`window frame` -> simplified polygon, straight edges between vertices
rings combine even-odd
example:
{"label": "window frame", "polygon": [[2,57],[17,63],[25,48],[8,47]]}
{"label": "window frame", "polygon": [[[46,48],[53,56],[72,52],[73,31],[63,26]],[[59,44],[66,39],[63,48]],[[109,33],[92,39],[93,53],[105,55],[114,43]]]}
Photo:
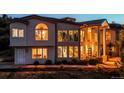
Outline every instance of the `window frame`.
{"label": "window frame", "polygon": [[[35,59],[33,60],[38,59],[45,59],[43,60],[48,59],[48,48],[36,48],[32,48],[32,59]],[[44,58],[44,49],[45,49],[47,53],[46,52],[47,56],[46,58]],[[36,56],[37,57],[33,58],[33,55],[41,55],[41,58]],[[33,54],[33,49],[37,50],[36,51],[36,54]],[[40,49],[41,50],[41,54],[37,53],[40,52],[38,50]]]}
{"label": "window frame", "polygon": [[[79,51],[81,50],[79,50],[79,46],[69,46],[68,53],[69,51],[68,56],[70,58],[79,58],[79,54],[80,56]],[[77,57],[75,57],[75,48],[77,48],[78,50]],[[71,57],[70,54],[70,47],[71,47],[73,52]]]}
{"label": "window frame", "polygon": [[[11,37],[14,38],[24,38],[25,36],[25,32],[24,34],[25,30],[21,28],[12,28],[11,33]],[[16,29],[16,36],[14,36],[14,32]],[[21,32],[23,33],[20,33]],[[22,34],[22,35],[21,36],[21,34]]]}
{"label": "window frame", "polygon": [[[57,55],[58,55],[57,58],[68,58],[68,47],[67,46],[57,46]],[[64,56],[64,50],[63,52],[64,48],[65,47],[66,47],[66,56]],[[58,50],[60,47],[61,49],[61,56],[59,56],[58,53],[60,53]]]}
{"label": "window frame", "polygon": [[[49,29],[47,25],[44,23],[40,23],[36,25],[35,28],[35,34],[34,32],[35,39],[34,37],[35,41],[48,41],[49,39],[49,30],[47,29]],[[45,31],[47,35],[47,39],[43,39],[43,31]],[[41,29],[36,27],[39,25],[42,25],[47,26]],[[37,38],[36,33],[38,33],[38,35],[40,31],[40,35],[39,34],[40,38],[41,39],[37,39],[38,37]],[[37,31],[38,31],[39,32],[37,32]]]}

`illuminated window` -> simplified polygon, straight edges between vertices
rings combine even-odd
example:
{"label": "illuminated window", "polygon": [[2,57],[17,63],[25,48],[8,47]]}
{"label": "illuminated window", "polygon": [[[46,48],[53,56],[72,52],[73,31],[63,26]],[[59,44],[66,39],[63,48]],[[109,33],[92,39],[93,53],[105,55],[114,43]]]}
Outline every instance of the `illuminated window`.
{"label": "illuminated window", "polygon": [[46,59],[47,59],[47,55],[48,57],[47,52],[47,48],[32,48],[32,59],[43,59],[41,58]]}
{"label": "illuminated window", "polygon": [[119,36],[119,38],[122,42],[124,39],[124,30],[121,30]]}
{"label": "illuminated window", "polygon": [[58,58],[62,58],[62,46],[58,46]]}
{"label": "illuminated window", "polygon": [[19,29],[19,37],[24,37],[24,30],[23,29]]}
{"label": "illuminated window", "polygon": [[48,57],[47,52],[47,48],[43,48],[43,59],[47,59],[47,55]]}
{"label": "illuminated window", "polygon": [[74,30],[73,34],[74,32],[74,41],[78,41],[78,30]]}
{"label": "illuminated window", "polygon": [[80,34],[80,41],[83,42],[84,40],[84,31],[81,31]]}
{"label": "illuminated window", "polygon": [[78,30],[69,30],[69,41],[78,41],[79,37],[79,35]]}
{"label": "illuminated window", "polygon": [[63,46],[63,57],[66,58],[67,56],[67,46]]}
{"label": "illuminated window", "polygon": [[74,41],[73,32],[73,30],[69,30],[69,41]]}
{"label": "illuminated window", "polygon": [[88,28],[88,40],[91,41],[92,37],[91,28]]}
{"label": "illuminated window", "polygon": [[63,42],[64,42],[68,41],[67,32],[65,29],[63,32]]}
{"label": "illuminated window", "polygon": [[24,37],[24,30],[22,29],[18,29],[14,28],[13,30],[12,28],[12,37]]}
{"label": "illuminated window", "polygon": [[67,58],[67,46],[58,46],[58,58]]}
{"label": "illuminated window", "polygon": [[69,46],[69,57],[72,58],[77,58],[78,56],[78,46]]}
{"label": "illuminated window", "polygon": [[78,47],[76,45],[74,48],[74,58],[78,58]]}
{"label": "illuminated window", "polygon": [[12,37],[18,37],[18,29],[12,29]]}
{"label": "illuminated window", "polygon": [[111,40],[111,33],[110,32],[106,32],[106,40],[109,41]]}
{"label": "illuminated window", "polygon": [[35,40],[48,40],[48,28],[46,24],[41,24],[43,23],[39,24],[38,24],[35,29]]}
{"label": "illuminated window", "polygon": [[73,49],[73,46],[69,46],[69,57],[72,58],[73,56],[73,51],[74,53]]}
{"label": "illuminated window", "polygon": [[67,42],[68,41],[67,30],[60,30],[62,31],[58,31],[58,42]]}

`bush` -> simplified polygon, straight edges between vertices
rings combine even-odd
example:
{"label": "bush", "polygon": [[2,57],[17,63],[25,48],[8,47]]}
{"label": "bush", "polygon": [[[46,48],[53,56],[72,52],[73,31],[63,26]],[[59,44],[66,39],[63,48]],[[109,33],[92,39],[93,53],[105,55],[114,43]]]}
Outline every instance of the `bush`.
{"label": "bush", "polygon": [[34,61],[33,65],[34,64],[35,65],[39,65],[40,64],[39,61]]}
{"label": "bush", "polygon": [[80,60],[78,64],[81,65],[88,65],[88,61],[86,60]]}
{"label": "bush", "polygon": [[76,59],[72,59],[72,64],[77,65],[78,64],[78,60]]}
{"label": "bush", "polygon": [[47,65],[51,65],[52,64],[52,60],[46,60],[45,64]]}
{"label": "bush", "polygon": [[62,61],[55,61],[55,64],[58,65],[62,64]]}
{"label": "bush", "polygon": [[68,64],[68,61],[66,60],[62,60],[62,64]]}
{"label": "bush", "polygon": [[88,61],[89,65],[97,65],[99,63],[98,59],[91,59]]}
{"label": "bush", "polygon": [[124,53],[121,53],[120,58],[121,56],[121,61],[124,62]]}

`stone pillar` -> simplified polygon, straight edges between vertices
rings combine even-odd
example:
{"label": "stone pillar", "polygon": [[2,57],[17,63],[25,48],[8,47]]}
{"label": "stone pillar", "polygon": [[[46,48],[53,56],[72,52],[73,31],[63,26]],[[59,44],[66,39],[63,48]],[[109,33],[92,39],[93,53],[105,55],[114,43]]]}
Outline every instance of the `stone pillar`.
{"label": "stone pillar", "polygon": [[100,31],[98,26],[97,33],[97,42],[98,50],[97,48],[98,53],[97,51],[97,57],[100,58]]}
{"label": "stone pillar", "polygon": [[106,48],[106,29],[104,27],[103,32],[103,56],[102,56],[103,58],[103,62],[106,62],[107,61]]}

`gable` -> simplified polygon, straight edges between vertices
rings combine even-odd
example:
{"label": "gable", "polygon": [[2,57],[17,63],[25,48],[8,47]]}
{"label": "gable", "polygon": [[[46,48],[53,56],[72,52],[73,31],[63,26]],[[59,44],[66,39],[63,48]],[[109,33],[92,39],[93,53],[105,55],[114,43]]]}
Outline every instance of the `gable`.
{"label": "gable", "polygon": [[100,25],[103,27],[108,27],[109,29],[109,25],[107,21],[105,21]]}

